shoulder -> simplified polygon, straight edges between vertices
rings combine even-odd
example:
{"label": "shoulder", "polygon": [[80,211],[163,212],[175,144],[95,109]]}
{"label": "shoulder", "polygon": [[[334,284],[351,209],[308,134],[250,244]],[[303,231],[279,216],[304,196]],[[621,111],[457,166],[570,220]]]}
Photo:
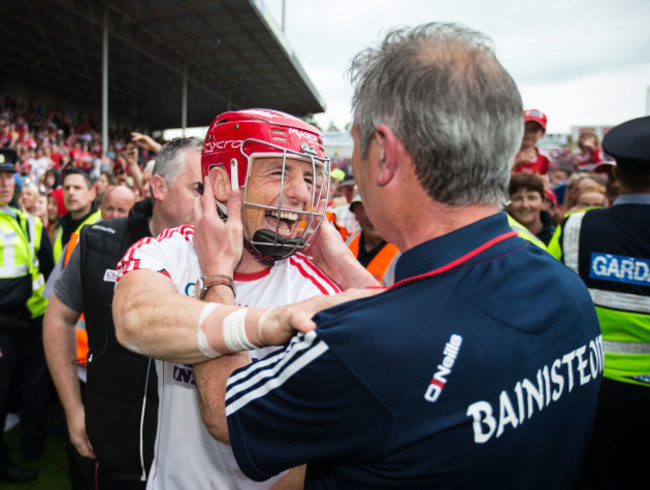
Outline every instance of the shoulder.
{"label": "shoulder", "polygon": [[81,235],[93,235],[100,236],[104,238],[108,238],[121,234],[126,227],[127,223],[127,218],[115,218],[115,219],[100,221],[83,228],[81,231]]}
{"label": "shoulder", "polygon": [[193,238],[194,232],[194,225],[183,225],[178,227],[165,229],[155,239],[160,242],[171,240],[185,241],[189,241]]}
{"label": "shoulder", "polygon": [[323,294],[334,294],[341,292],[341,288],[333,281],[305,255],[298,253],[285,260],[286,266],[290,271],[296,277],[312,285],[316,288]]}
{"label": "shoulder", "polygon": [[15,214],[18,218],[22,220],[26,220],[28,216],[27,213],[26,213],[19,209],[8,205],[8,209]]}
{"label": "shoulder", "polygon": [[88,216],[88,218],[80,225],[82,226],[86,224],[90,224],[95,223],[99,221],[101,221],[101,211],[98,209]]}
{"label": "shoulder", "polygon": [[166,250],[171,250],[176,249],[180,250],[187,249],[188,245],[192,243],[194,232],[194,226],[190,225],[183,225],[178,227],[165,229],[156,237],[145,237],[137,242],[134,246],[140,244],[140,247],[150,246]]}
{"label": "shoulder", "polygon": [[184,225],[179,227],[164,230],[158,237],[145,237],[133,244],[127,251],[118,265],[123,274],[131,270],[145,268],[159,271],[163,269],[168,270],[175,266],[181,266],[188,261],[193,252],[192,238],[194,233],[194,227],[190,225]]}

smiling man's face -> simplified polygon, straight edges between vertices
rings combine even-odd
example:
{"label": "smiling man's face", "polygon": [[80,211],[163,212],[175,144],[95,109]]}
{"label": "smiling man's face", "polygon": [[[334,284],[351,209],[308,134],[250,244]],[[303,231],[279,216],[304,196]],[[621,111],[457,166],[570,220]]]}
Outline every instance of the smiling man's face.
{"label": "smiling man's face", "polygon": [[[313,170],[311,161],[293,158],[287,158],[284,168],[284,182],[282,182],[283,168],[283,159],[274,157],[268,158],[254,158],[251,164],[251,172],[247,182],[247,187],[245,199],[247,204],[243,211],[243,219],[246,224],[250,235],[248,239],[252,238],[256,231],[266,229],[276,232],[283,238],[293,238],[298,235],[300,222],[306,217],[302,213],[306,211],[311,211],[312,205],[312,186],[314,181]],[[317,165],[317,171],[321,165]]]}

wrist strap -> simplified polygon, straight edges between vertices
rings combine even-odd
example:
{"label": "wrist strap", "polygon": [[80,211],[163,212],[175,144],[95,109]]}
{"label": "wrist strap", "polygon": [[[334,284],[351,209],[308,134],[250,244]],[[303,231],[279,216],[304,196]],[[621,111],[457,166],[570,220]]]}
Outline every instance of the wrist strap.
{"label": "wrist strap", "polygon": [[204,276],[203,279],[203,288],[206,290],[213,286],[224,285],[230,288],[233,293],[233,297],[236,297],[236,294],[234,286],[234,282],[233,277],[229,276],[225,274],[212,274],[214,275]]}

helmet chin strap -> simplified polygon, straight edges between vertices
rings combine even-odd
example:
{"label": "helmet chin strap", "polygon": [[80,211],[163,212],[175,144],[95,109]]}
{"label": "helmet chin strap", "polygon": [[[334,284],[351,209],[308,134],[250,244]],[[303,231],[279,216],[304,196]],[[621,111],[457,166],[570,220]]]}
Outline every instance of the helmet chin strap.
{"label": "helmet chin strap", "polygon": [[266,266],[272,266],[275,261],[285,258],[296,252],[303,241],[297,238],[283,238],[276,235],[272,230],[262,229],[255,232],[252,240],[255,245],[251,244],[248,240],[244,239],[244,248],[259,261]]}

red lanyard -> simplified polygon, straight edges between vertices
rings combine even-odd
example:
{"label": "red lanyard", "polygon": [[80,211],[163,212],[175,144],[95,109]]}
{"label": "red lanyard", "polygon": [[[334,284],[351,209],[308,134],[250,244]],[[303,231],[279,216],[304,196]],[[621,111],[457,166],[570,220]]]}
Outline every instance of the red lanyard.
{"label": "red lanyard", "polygon": [[447,271],[467,261],[495,245],[503,241],[518,235],[517,231],[511,231],[496,237],[492,239],[461,257],[445,265],[426,273],[411,277],[405,279],[393,284],[390,288],[393,288],[400,285],[427,277],[429,277],[437,275]]}

